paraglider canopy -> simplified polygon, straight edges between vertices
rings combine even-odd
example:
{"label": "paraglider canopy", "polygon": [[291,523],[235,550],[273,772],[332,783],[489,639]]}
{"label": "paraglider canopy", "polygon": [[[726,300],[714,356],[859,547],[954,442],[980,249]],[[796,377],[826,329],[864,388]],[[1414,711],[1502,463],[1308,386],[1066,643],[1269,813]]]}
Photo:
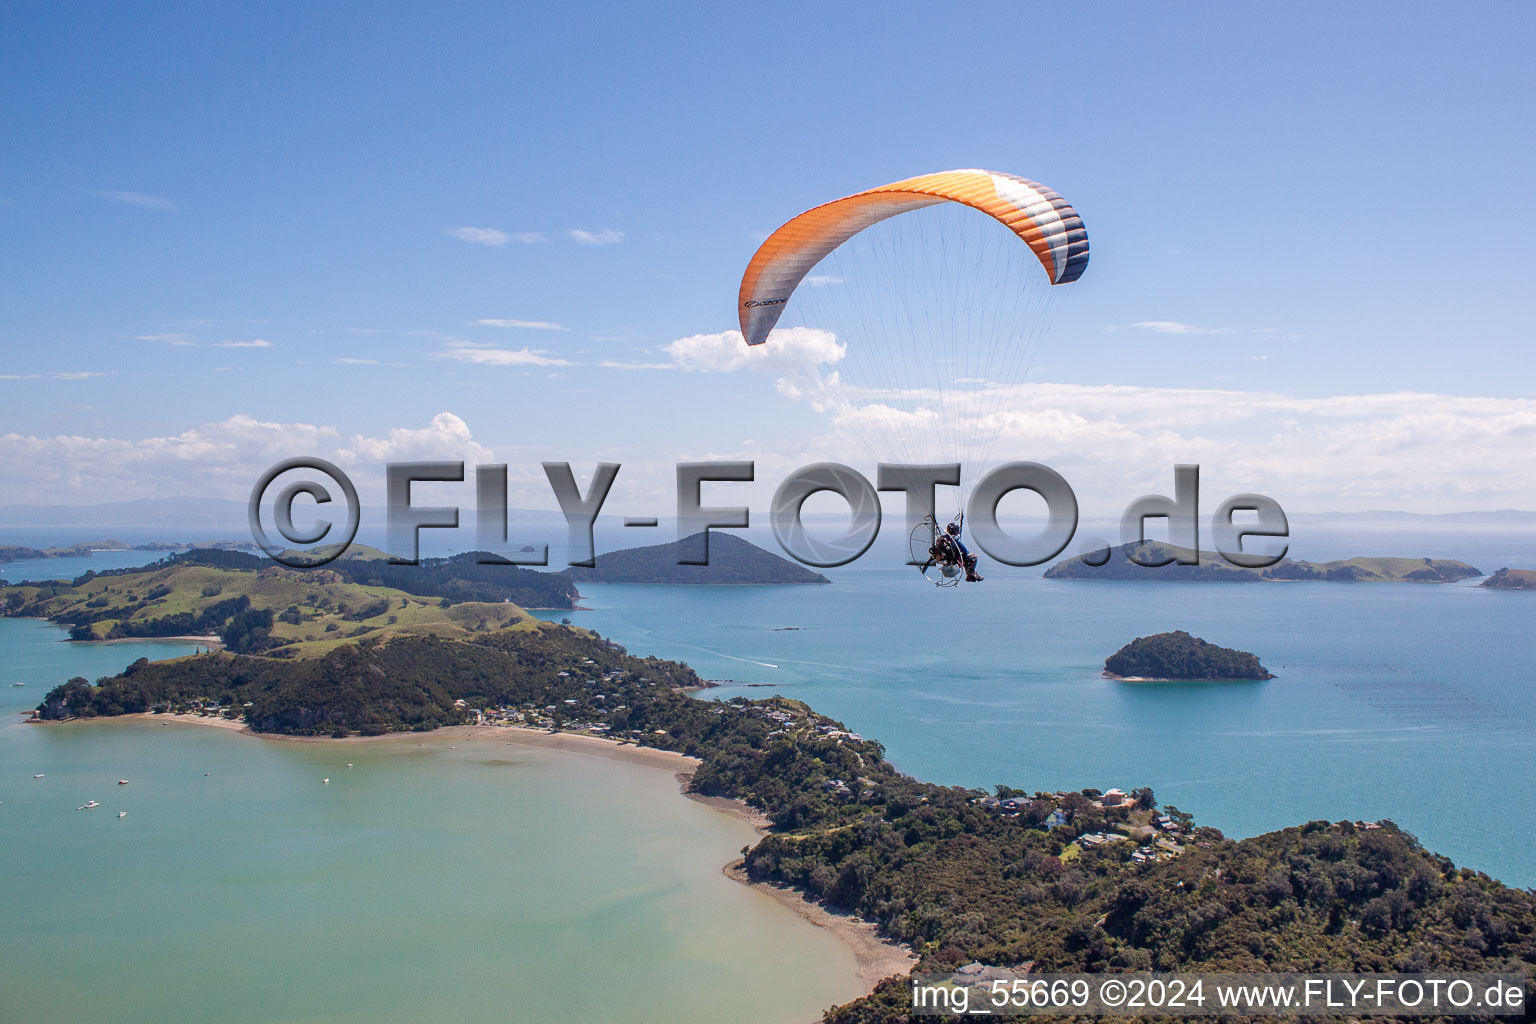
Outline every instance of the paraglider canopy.
{"label": "paraglider canopy", "polygon": [[983,170],[967,169],[918,176],[851,195],[810,209],[781,226],[760,246],[744,273],[739,292],[740,327],[747,345],[763,344],[782,315],[791,295],[814,266],[853,236],[886,218],[946,202],[960,203],[987,214],[1011,229],[1036,254],[1052,285],[1077,281],[1090,259],[1087,232],[1077,211],[1056,192],[1025,178]]}

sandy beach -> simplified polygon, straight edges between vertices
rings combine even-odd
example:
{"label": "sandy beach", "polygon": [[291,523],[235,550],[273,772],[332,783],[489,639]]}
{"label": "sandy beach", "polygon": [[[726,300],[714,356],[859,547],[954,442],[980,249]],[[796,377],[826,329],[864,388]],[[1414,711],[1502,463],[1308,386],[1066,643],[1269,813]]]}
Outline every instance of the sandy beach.
{"label": "sandy beach", "polygon": [[119,716],[123,718],[156,721],[163,723],[180,723],[214,727],[255,735],[244,722],[213,716],[204,716],[188,714],[139,713]]}
{"label": "sandy beach", "polygon": [[[144,713],[122,717],[153,721],[214,727],[245,733],[255,738],[277,742],[353,744],[415,736],[419,742],[497,742],[579,753],[672,772],[684,796],[751,825],[762,835],[773,824],[764,814],[740,801],[691,793],[687,786],[701,761],[686,755],[598,737],[509,726],[451,726],[420,734],[392,733],[381,736],[344,738],[283,736],[252,732],[245,723],[217,717]],[[854,954],[861,990],[867,994],[884,977],[907,974],[918,960],[909,947],[880,938],[874,925],[852,915],[833,912],[796,887],[750,881],[739,858],[721,869],[726,876],[774,898],[806,921],[827,930]]]}
{"label": "sandy beach", "polygon": [[878,982],[893,975],[907,975],[919,959],[909,947],[880,938],[875,925],[851,914],[834,912],[813,899],[800,888],[771,883],[754,882],[747,876],[742,859],[737,859],[721,870],[727,877],[772,896],[807,921],[829,931],[853,953],[858,967],[858,978],[864,994],[871,993]]}
{"label": "sandy beach", "polygon": [[176,636],[152,637],[132,637],[102,640],[96,639],[80,641],[66,641],[73,643],[86,643],[112,645],[152,642],[157,643],[176,643],[200,645],[213,649],[223,650],[224,644],[219,635],[180,635]]}

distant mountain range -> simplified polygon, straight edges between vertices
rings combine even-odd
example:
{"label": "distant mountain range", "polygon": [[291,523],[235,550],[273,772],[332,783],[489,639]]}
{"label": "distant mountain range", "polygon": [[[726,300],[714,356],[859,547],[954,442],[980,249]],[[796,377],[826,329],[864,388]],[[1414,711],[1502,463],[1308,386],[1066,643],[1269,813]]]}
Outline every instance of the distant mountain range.
{"label": "distant mountain range", "polygon": [[[1265,569],[1247,569],[1233,566],[1216,553],[1200,551],[1197,564],[1178,564],[1191,559],[1192,550],[1154,541],[1114,547],[1106,564],[1094,566],[1080,556],[1057,563],[1044,574],[1046,578],[1154,581],[1237,582],[1293,581],[1442,583],[1483,576],[1484,572],[1464,562],[1446,559],[1386,557],[1360,557],[1321,563],[1285,559]],[[1173,561],[1159,566],[1144,564],[1169,560]]]}

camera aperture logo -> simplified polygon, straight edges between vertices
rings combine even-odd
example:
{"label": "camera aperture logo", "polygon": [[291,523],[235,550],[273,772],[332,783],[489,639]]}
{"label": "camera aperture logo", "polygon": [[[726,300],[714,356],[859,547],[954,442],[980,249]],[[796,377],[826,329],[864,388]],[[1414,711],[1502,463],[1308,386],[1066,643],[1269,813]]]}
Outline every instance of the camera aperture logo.
{"label": "camera aperture logo", "polygon": [[[827,568],[847,565],[868,552],[882,529],[880,491],[903,493],[908,535],[937,529],[937,487],[960,485],[961,464],[879,464],[875,484],[859,471],[839,463],[816,463],[797,470],[777,486],[768,515],[776,541],[787,555],[808,567]],[[344,471],[324,459],[298,456],[275,464],[258,478],[247,504],[253,540],[276,562],[294,568],[317,568],[341,556],[356,537],[363,514],[356,487]],[[993,467],[971,489],[963,517],[973,542],[994,562],[1015,567],[1037,566],[1060,555],[1076,538],[1079,522],[1078,500],[1066,478],[1043,464],[1018,460]],[[1199,564],[1199,465],[1181,464],[1174,467],[1174,496],[1144,495],[1127,504],[1120,518],[1121,542],[1138,565]],[[386,537],[392,564],[419,563],[420,530],[459,528],[459,506],[414,506],[410,488],[418,482],[465,483],[464,462],[399,462],[385,465]],[[704,535],[698,554],[679,548],[678,565],[707,565],[710,530],[748,528],[751,516],[746,506],[703,506],[702,485],[754,482],[756,466],[750,460],[677,463],[675,514],[678,540]],[[1242,493],[1224,498],[1210,518],[1210,529],[1216,552],[1232,566],[1263,569],[1284,559],[1288,546],[1262,555],[1243,550],[1248,537],[1287,541],[1290,527],[1280,503],[1262,494]],[[568,565],[595,566],[593,527],[622,466],[599,462],[584,496],[568,462],[543,462],[542,467],[567,526]],[[474,466],[474,503],[480,564],[547,566],[548,544],[512,552],[507,544],[507,464]],[[1044,500],[1048,514],[1046,526],[1032,537],[1015,536],[999,524],[998,507],[1005,497],[1022,489]],[[839,496],[850,510],[845,530],[830,537],[809,530],[801,517],[806,500],[824,491]],[[1145,544],[1148,519],[1167,519],[1170,544],[1184,553],[1149,562],[1135,553]],[[1103,566],[1113,555],[1107,541],[1091,536],[1080,541],[1080,555],[1088,565]],[[294,523],[294,506],[301,496],[314,502],[319,517],[305,530]],[[270,491],[274,531],[286,544],[276,542],[261,522]],[[626,517],[624,527],[656,528],[658,517]],[[325,516],[336,508],[337,493],[345,507],[341,525]],[[301,471],[307,476],[277,486],[279,479]],[[914,550],[908,564],[922,566],[922,554]],[[1248,513],[1253,520],[1237,523],[1237,514]]]}

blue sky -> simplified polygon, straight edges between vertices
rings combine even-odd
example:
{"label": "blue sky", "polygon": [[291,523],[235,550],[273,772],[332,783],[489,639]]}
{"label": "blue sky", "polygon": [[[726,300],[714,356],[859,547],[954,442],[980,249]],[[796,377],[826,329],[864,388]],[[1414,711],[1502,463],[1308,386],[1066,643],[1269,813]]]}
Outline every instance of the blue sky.
{"label": "blue sky", "polygon": [[1123,481],[1168,487],[1173,460],[1202,461],[1217,482],[1284,495],[1301,509],[1536,507],[1536,404],[1532,270],[1536,9],[1528,5],[1096,5],[468,5],[84,6],[16,3],[0,14],[0,504],[181,494],[205,487],[235,498],[270,456],[307,443],[361,465],[453,448],[534,469],[539,458],[626,461],[656,494],[675,457],[779,455],[770,473],[824,450],[827,424],[754,373],[610,370],[602,362],[668,364],[673,341],[732,330],[739,273],[764,233],[811,204],[916,173],[983,166],[1030,176],[1066,194],[1088,222],[1094,257],[1041,350],[1025,401],[1082,425],[1072,441],[1042,428],[1018,435],[1019,455],[1078,468],[1084,489],[1110,501]]}

